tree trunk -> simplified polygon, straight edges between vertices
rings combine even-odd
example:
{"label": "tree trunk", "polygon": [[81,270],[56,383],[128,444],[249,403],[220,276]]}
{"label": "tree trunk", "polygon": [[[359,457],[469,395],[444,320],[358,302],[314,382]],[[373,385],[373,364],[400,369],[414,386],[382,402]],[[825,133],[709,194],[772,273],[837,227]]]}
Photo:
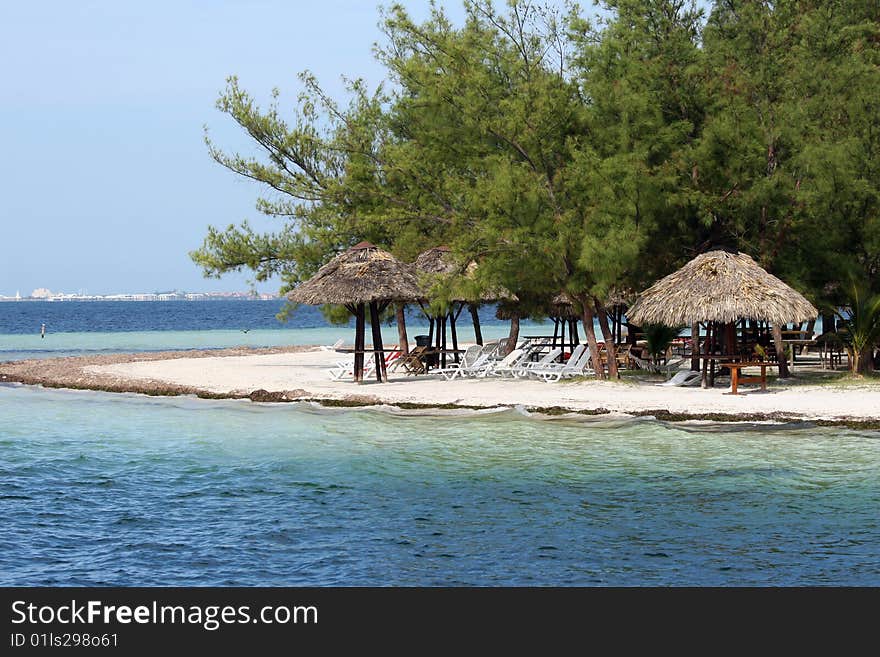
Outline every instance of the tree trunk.
{"label": "tree trunk", "polygon": [[692,346],[691,344],[692,353],[690,370],[695,372],[700,370],[700,326],[698,322],[691,325]]}
{"label": "tree trunk", "polygon": [[469,309],[472,319],[475,337],[476,344],[483,345],[483,341],[479,316],[478,311],[478,306],[475,304],[469,304]]}
{"label": "tree trunk", "polygon": [[404,356],[409,353],[408,344],[408,338],[405,317],[405,303],[397,303],[395,306],[395,312],[397,324],[399,348]]}
{"label": "tree trunk", "polygon": [[853,374],[862,375],[870,374],[874,369],[874,350],[870,347],[866,347],[862,351],[853,353],[852,358],[852,367]]}
{"label": "tree trunk", "polygon": [[608,374],[609,378],[617,379],[619,376],[616,359],[616,353],[615,336],[609,325],[607,312],[603,304],[598,299],[595,303],[600,326],[604,337],[608,364]]}
{"label": "tree trunk", "polygon": [[584,329],[592,360],[596,378],[601,380],[606,378],[603,366],[599,357],[599,349],[594,328],[594,313],[589,300],[582,300],[583,314],[583,320]]}
{"label": "tree trunk", "polygon": [[788,366],[787,357],[785,350],[785,346],[782,340],[781,326],[775,323],[772,329],[772,334],[777,357],[779,374],[779,378],[785,379],[791,376]]}
{"label": "tree trunk", "polygon": [[511,316],[511,322],[507,347],[505,351],[505,356],[515,349],[519,339],[520,321],[520,317],[517,312],[513,312]]}

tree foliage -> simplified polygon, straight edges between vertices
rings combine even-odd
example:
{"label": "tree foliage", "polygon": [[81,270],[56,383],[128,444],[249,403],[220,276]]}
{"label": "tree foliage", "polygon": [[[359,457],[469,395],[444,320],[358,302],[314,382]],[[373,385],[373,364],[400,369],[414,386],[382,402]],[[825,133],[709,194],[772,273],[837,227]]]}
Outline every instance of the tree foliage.
{"label": "tree foliage", "polygon": [[394,4],[379,15],[384,41],[374,49],[389,78],[373,92],[360,80],[350,80],[345,104],[330,98],[307,72],[297,106],[282,113],[276,93],[264,109],[231,77],[217,105],[247,133],[261,154],[254,158],[224,151],[206,136],[211,157],[235,173],[260,182],[266,192],[256,208],[280,221],[279,230],[257,235],[247,223],[209,231],[203,246],[191,255],[209,276],[247,268],[260,280],[279,275],[287,291],[341,250],[365,238],[409,261],[426,248],[445,244],[463,267],[476,261],[466,285],[474,290],[505,288],[520,300],[509,312],[521,317],[540,313],[551,297],[564,289],[580,305],[593,349],[593,317],[605,328],[608,302],[620,289],[638,290],[707,249],[720,246],[740,249],[820,303],[851,304],[851,278],[870,291],[880,291],[880,128],[880,8],[863,0],[716,0],[706,14],[691,0],[612,0],[602,3],[602,19],[588,20],[575,4],[563,11],[526,0],[497,6],[488,0],[466,0],[464,24],[454,25],[436,4],[425,22],[415,22],[403,7]]}

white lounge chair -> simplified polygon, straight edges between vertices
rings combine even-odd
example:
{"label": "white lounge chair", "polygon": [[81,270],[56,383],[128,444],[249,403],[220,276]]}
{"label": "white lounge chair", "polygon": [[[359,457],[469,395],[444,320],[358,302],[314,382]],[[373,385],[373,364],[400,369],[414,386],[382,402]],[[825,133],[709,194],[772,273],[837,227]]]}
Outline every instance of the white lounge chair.
{"label": "white lounge chair", "polygon": [[[520,370],[524,364],[528,362],[532,354],[535,350],[534,347],[526,347],[516,349],[509,354],[508,357],[493,366],[488,373],[489,375],[502,377],[507,375],[514,376],[516,372]],[[516,355],[515,359],[510,357]]]}
{"label": "white lounge chair", "polygon": [[531,369],[534,370],[538,370],[548,373],[561,370],[567,367],[569,364],[574,365],[581,357],[587,347],[586,343],[577,345],[567,361],[563,362],[557,362],[553,360],[539,367],[534,365]]}
{"label": "white lounge chair", "polygon": [[[353,359],[346,361],[337,361],[334,367],[326,371],[332,380],[339,381],[348,377],[354,377],[354,360]],[[396,345],[391,351],[387,351],[385,357],[386,372],[391,371],[397,365],[400,354]],[[363,374],[365,378],[369,377],[375,371],[375,358],[365,353],[364,368]]]}
{"label": "white lounge chair", "polygon": [[692,387],[700,384],[701,380],[701,373],[697,371],[683,370],[678,372],[670,379],[662,383],[656,384],[660,386]]}
{"label": "white lounge chair", "polygon": [[521,377],[527,376],[533,372],[539,370],[552,363],[562,354],[562,348],[554,348],[538,361],[525,363],[519,368],[513,372],[514,376]]}
{"label": "white lounge chair", "polygon": [[490,365],[490,359],[489,355],[485,353],[481,353],[471,364],[466,364],[463,360],[461,363],[453,364],[446,368],[433,370],[431,373],[441,375],[447,380],[451,380],[457,377],[474,376],[479,376],[483,374]]}
{"label": "white lounge chair", "polygon": [[524,357],[525,351],[522,349],[515,349],[500,361],[490,361],[485,370],[480,376],[484,377],[490,375],[497,376],[501,376],[503,372],[507,372],[519,362]]}
{"label": "white lounge chair", "polygon": [[571,378],[588,374],[594,373],[593,369],[589,367],[591,354],[589,348],[585,344],[580,351],[576,348],[567,362],[561,367],[556,368],[550,367],[536,372],[536,375],[545,382],[555,382],[565,378]]}
{"label": "white lounge chair", "polygon": [[337,342],[330,346],[324,345],[319,345],[319,349],[323,351],[335,351],[341,348],[345,343],[344,338],[340,338]]}

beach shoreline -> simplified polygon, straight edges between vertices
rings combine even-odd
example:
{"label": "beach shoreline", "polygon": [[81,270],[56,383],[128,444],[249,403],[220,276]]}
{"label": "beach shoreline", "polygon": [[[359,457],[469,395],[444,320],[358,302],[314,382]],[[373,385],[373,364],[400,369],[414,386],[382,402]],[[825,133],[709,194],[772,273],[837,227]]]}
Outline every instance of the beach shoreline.
{"label": "beach shoreline", "polygon": [[311,346],[215,349],[81,356],[0,363],[0,383],[15,383],[47,387],[160,396],[191,395],[208,399],[246,399],[265,403],[309,402],[338,407],[391,406],[407,409],[476,409],[520,407],[531,413],[550,414],[649,416],[666,421],[813,423],[817,425],[880,429],[880,386],[772,385],[766,393],[753,389],[737,396],[726,394],[726,388],[665,388],[649,382],[601,382],[593,380],[548,384],[539,381],[492,379],[467,379],[448,382],[439,377],[411,377],[395,374],[386,385],[370,381],[358,386],[350,381],[331,381],[324,371],[343,355]]}

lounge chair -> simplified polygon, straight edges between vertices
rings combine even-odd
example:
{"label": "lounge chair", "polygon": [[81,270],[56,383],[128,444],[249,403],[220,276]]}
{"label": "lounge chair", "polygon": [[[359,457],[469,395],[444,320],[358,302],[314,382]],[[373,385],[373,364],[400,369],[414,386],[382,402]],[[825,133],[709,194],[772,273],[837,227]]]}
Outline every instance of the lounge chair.
{"label": "lounge chair", "polygon": [[323,351],[335,351],[339,349],[343,346],[345,342],[344,338],[340,338],[337,342],[330,346],[324,345],[319,345],[319,349]]}
{"label": "lounge chair", "polygon": [[467,364],[463,359],[461,363],[453,364],[446,368],[433,370],[431,373],[441,375],[447,380],[451,380],[457,377],[474,376],[481,376],[490,366],[490,357],[488,353],[481,353],[471,364]]}
{"label": "lounge chair", "polygon": [[519,377],[525,377],[534,372],[541,369],[555,361],[562,353],[562,348],[554,348],[540,359],[539,361],[523,363],[523,365],[513,372],[514,376]]}
{"label": "lounge chair", "polygon": [[[354,359],[347,361],[337,361],[336,366],[326,371],[332,380],[339,381],[348,377],[354,377]],[[395,367],[401,353],[396,345],[391,351],[387,351],[384,359],[386,368],[386,372]],[[365,379],[374,373],[375,367],[375,359],[367,354],[365,354],[363,375]]]}
{"label": "lounge chair", "polygon": [[417,346],[411,350],[408,354],[400,358],[395,364],[395,369],[403,368],[407,375],[418,375],[427,372],[424,359],[429,348],[425,346]]}
{"label": "lounge chair", "polygon": [[661,365],[652,361],[645,360],[630,353],[629,358],[634,363],[641,369],[655,373],[668,375],[677,370],[689,359],[679,359],[673,360]]}
{"label": "lounge chair", "polygon": [[701,380],[701,373],[697,371],[685,370],[677,372],[671,379],[656,385],[668,387],[670,386],[681,387],[692,387],[700,384]]}
{"label": "lounge chair", "polygon": [[571,378],[587,374],[591,374],[595,372],[589,365],[591,359],[591,355],[588,347],[584,346],[580,353],[576,356],[574,352],[567,363],[561,368],[548,369],[538,372],[537,375],[545,382],[555,382],[565,378]]}
{"label": "lounge chair", "polygon": [[526,352],[522,349],[515,349],[502,360],[488,363],[485,371],[479,376],[502,376],[504,372],[509,372],[514,367],[525,357]]}
{"label": "lounge chair", "polygon": [[542,373],[548,373],[560,371],[570,364],[573,365],[580,359],[587,346],[586,344],[577,345],[567,361],[561,362],[557,362],[554,358],[547,362],[543,360],[539,363],[533,363],[529,365],[530,373],[535,374],[539,371]]}
{"label": "lounge chair", "polygon": [[[515,377],[517,372],[527,363],[536,349],[533,345],[532,347],[523,347],[516,349],[509,354],[507,358],[494,365],[488,372],[489,375],[502,377],[508,375]],[[511,358],[515,353],[517,357]]]}

